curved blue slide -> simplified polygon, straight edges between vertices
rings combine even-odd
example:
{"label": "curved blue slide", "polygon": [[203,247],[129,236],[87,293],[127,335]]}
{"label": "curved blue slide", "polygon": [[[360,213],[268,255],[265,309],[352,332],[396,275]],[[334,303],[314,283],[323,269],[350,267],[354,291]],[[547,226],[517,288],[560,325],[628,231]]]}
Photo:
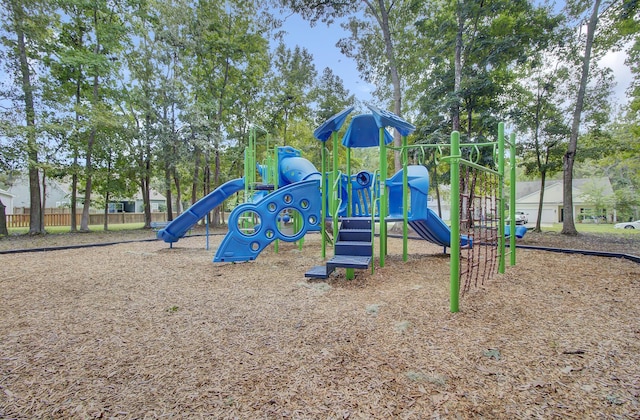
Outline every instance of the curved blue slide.
{"label": "curved blue slide", "polygon": [[244,189],[245,183],[243,178],[239,178],[227,182],[219,187],[209,194],[198,201],[183,213],[171,222],[163,229],[158,232],[157,237],[168,243],[177,242],[193,226],[209,212],[219,205],[230,196],[239,191]]}
{"label": "curved blue slide", "polygon": [[[450,247],[451,243],[450,239],[451,235],[451,229],[432,209],[426,208],[427,212],[426,217],[413,217],[408,220],[408,223],[419,236],[428,241],[441,246]],[[460,240],[461,247],[472,246],[472,240],[465,235],[461,235]]]}
{"label": "curved blue slide", "polygon": [[[408,223],[420,237],[432,243],[446,247],[451,247],[451,229],[434,211],[428,208],[427,202],[429,187],[429,177],[428,170],[423,165],[408,165],[407,170],[407,177],[411,200],[408,218]],[[403,220],[402,202],[403,170],[399,170],[392,178],[387,180],[386,184],[389,188],[389,220]],[[460,245],[464,247],[473,245],[472,240],[464,235],[460,236]]]}

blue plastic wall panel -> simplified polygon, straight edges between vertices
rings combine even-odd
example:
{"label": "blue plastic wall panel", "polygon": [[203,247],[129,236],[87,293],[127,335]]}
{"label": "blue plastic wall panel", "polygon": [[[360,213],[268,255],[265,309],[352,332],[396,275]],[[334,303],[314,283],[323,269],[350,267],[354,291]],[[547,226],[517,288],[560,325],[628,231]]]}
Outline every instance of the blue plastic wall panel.
{"label": "blue plastic wall panel", "polygon": [[[276,239],[288,242],[294,242],[301,239],[308,231],[321,231],[321,205],[320,180],[310,180],[288,185],[268,195],[261,201],[257,203],[245,203],[235,208],[229,217],[229,230],[218,249],[213,261],[218,262],[248,261],[253,260],[271,243]],[[297,211],[301,216],[302,224],[297,232],[291,232],[293,221],[282,215],[296,213],[291,210]],[[243,225],[241,218],[249,215],[254,223],[248,230],[244,231],[239,227]]]}
{"label": "blue plastic wall panel", "polygon": [[[429,187],[429,176],[427,168],[421,165],[408,165],[407,170],[408,185],[410,192],[410,206],[409,219],[415,220],[427,218],[427,203]],[[403,219],[403,202],[402,198],[403,182],[403,170],[401,170],[385,181],[389,192],[389,219]]]}

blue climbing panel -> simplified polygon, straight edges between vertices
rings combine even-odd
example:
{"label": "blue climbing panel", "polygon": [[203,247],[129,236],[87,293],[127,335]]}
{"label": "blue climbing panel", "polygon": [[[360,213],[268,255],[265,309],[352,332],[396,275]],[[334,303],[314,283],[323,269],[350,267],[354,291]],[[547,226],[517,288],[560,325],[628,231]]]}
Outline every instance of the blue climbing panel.
{"label": "blue climbing panel", "polygon": [[[321,230],[321,204],[320,181],[316,179],[294,183],[281,188],[267,196],[257,203],[245,203],[235,208],[228,219],[229,231],[223,240],[214,257],[213,262],[228,262],[253,260],[271,243],[275,240],[281,240],[287,242],[294,242],[302,239],[307,232]],[[296,213],[301,217],[296,221],[290,217]]]}

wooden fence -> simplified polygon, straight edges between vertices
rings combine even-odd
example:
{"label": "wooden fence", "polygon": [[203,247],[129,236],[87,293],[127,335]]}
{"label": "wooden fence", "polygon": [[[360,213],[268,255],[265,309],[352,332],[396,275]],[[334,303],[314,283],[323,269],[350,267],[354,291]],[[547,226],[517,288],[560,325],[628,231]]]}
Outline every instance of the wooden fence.
{"label": "wooden fence", "polygon": [[[108,224],[144,223],[144,213],[110,213],[108,216]],[[45,227],[56,226],[70,226],[71,222],[71,215],[68,213],[46,213],[44,216],[44,223]],[[8,214],[6,218],[8,228],[29,227],[30,214]],[[104,214],[89,214],[89,225],[104,225]],[[151,221],[166,221],[166,213],[151,213]],[[81,214],[76,214],[76,223],[79,227],[81,219]]]}

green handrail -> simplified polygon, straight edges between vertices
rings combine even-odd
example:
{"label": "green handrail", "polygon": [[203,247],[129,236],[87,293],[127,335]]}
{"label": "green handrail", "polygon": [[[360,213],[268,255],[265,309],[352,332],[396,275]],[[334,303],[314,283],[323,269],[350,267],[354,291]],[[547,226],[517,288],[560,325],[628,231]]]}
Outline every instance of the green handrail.
{"label": "green handrail", "polygon": [[370,201],[371,223],[371,240],[372,248],[371,252],[372,258],[371,265],[372,263],[371,273],[374,274],[375,270],[375,218],[376,212],[375,210],[380,201],[379,196],[376,192],[377,179],[379,176],[379,170],[374,170],[372,178],[372,187],[370,194]]}

